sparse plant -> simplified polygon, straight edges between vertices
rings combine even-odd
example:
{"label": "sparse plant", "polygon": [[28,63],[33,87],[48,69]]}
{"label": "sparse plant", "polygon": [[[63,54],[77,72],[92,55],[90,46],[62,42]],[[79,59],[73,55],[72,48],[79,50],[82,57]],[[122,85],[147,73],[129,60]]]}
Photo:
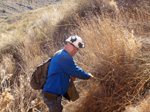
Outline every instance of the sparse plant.
{"label": "sparse plant", "polygon": [[6,9],[5,11],[3,8],[2,13],[6,13]]}

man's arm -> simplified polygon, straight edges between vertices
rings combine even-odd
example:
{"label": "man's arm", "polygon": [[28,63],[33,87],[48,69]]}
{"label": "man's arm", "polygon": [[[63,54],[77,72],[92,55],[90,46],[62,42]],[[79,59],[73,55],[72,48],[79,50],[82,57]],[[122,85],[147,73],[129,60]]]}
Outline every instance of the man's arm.
{"label": "man's arm", "polygon": [[[89,72],[90,78],[91,79],[96,78],[90,73]],[[71,80],[74,81],[76,80],[76,77],[71,76]]]}
{"label": "man's arm", "polygon": [[77,66],[74,62],[71,56],[64,56],[63,59],[62,57],[60,61],[59,59],[59,65],[63,71],[72,76],[75,77],[82,79],[90,79],[91,75],[87,73]]}

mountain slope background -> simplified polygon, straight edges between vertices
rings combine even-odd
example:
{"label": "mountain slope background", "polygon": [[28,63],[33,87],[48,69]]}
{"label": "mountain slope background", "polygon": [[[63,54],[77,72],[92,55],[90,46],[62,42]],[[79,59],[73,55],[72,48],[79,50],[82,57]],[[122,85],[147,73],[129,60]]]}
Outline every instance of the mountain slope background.
{"label": "mountain slope background", "polygon": [[39,9],[24,12],[13,16],[9,19],[0,23],[0,39],[0,81],[1,85],[0,90],[0,111],[5,112],[5,111],[12,112],[28,112],[41,111],[39,112],[47,111],[47,108],[42,99],[40,92],[32,89],[29,84],[30,78],[33,72],[38,65],[49,57],[50,57],[58,50],[63,48],[65,39],[74,34],[81,36],[86,45],[85,49],[80,50],[78,54],[74,58],[77,64],[87,72],[91,73],[97,78],[89,81],[76,80],[75,84],[80,93],[80,99],[75,102],[68,102],[64,99],[63,103],[65,112],[113,112],[111,111],[119,112],[124,111],[128,112],[132,111],[139,112],[149,112],[148,104],[149,98],[149,55],[150,57],[149,50],[150,46],[149,35],[150,32],[149,27],[150,20],[149,13],[149,1],[147,0],[142,1],[136,0],[129,0],[125,1],[117,0],[115,1],[111,0],[97,0],[93,1],[89,0],[65,0]]}
{"label": "mountain slope background", "polygon": [[19,13],[25,12],[27,11],[34,10],[38,8],[45,7],[53,3],[60,1],[61,0],[41,0],[43,1],[39,0],[0,0],[0,20],[3,21],[1,20],[5,20],[9,18],[11,17],[9,16],[15,15]]}

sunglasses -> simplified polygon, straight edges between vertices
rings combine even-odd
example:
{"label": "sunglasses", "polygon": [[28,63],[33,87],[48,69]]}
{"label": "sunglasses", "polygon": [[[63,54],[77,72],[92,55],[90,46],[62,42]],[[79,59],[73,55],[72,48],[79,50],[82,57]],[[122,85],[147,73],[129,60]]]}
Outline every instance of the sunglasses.
{"label": "sunglasses", "polygon": [[70,43],[70,44],[78,50],[79,50],[74,44]]}

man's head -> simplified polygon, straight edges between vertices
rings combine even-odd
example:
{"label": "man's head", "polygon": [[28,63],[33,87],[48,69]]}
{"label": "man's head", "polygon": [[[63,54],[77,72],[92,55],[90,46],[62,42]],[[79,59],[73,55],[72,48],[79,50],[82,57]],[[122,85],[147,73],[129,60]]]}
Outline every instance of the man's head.
{"label": "man's head", "polygon": [[77,53],[80,48],[84,48],[84,43],[82,43],[82,39],[78,36],[75,35],[71,36],[67,39],[66,38],[67,45],[66,43],[65,50],[72,56],[73,56]]}

